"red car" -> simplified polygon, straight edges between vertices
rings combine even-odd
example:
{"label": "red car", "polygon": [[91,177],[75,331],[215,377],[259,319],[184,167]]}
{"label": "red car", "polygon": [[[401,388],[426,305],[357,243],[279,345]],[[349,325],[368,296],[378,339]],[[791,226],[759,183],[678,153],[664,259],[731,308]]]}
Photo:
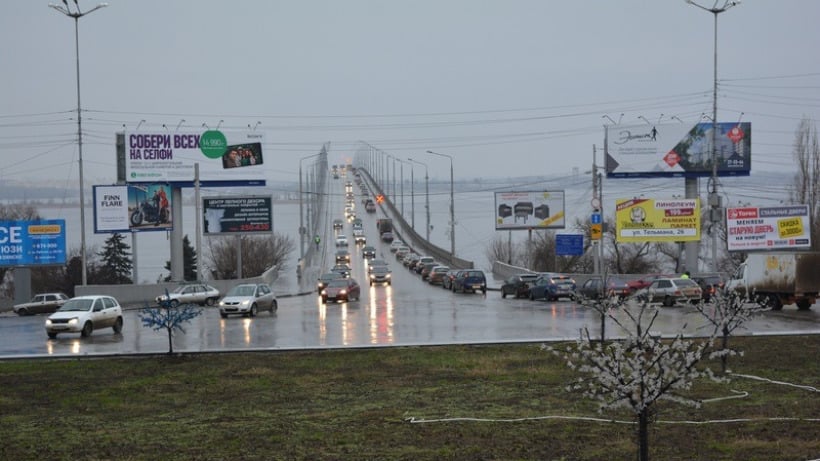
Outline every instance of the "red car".
{"label": "red car", "polygon": [[321,292],[322,303],[326,304],[329,301],[337,302],[341,301],[346,302],[360,299],[360,286],[353,278],[345,278],[343,279],[337,279],[329,281],[326,287]]}

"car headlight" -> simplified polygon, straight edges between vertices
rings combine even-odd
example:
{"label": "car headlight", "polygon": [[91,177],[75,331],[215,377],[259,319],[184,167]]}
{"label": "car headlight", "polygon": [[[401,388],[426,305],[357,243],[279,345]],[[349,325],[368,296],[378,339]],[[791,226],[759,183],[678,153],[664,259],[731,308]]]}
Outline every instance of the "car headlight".
{"label": "car headlight", "polygon": [[246,306],[250,304],[250,300],[243,300],[241,303],[242,306]]}
{"label": "car headlight", "polygon": [[322,295],[327,295],[327,293],[326,289],[323,289],[321,292]]}
{"label": "car headlight", "polygon": [[68,322],[69,325],[74,325],[78,324],[78,318],[75,317],[75,318],[70,319]]}
{"label": "car headlight", "polygon": [[371,279],[375,279],[375,274],[372,274],[371,272],[370,277]]}
{"label": "car headlight", "polygon": [[386,278],[390,278],[391,276],[391,274],[386,274],[385,276]]}
{"label": "car headlight", "polygon": [[347,290],[342,289],[344,290],[340,290],[339,294],[343,295],[347,293]]}
{"label": "car headlight", "polygon": [[45,322],[46,327],[47,326],[51,326],[52,324],[52,322],[50,318],[47,318]]}

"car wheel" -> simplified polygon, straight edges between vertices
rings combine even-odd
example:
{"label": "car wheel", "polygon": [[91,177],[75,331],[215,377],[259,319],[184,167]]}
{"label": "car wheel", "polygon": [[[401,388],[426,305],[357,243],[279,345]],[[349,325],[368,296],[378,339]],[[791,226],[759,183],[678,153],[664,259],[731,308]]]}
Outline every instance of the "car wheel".
{"label": "car wheel", "polygon": [[256,317],[258,313],[258,306],[254,303],[251,307],[249,312],[249,316],[252,317]]}
{"label": "car wheel", "polygon": [[175,299],[170,301],[170,307],[175,308],[179,305],[179,301]]}
{"label": "car wheel", "polygon": [[30,314],[26,308],[22,308],[18,310],[17,313],[20,316],[26,316]]}
{"label": "car wheel", "polygon": [[271,305],[270,312],[272,313],[277,311],[278,309],[278,302],[275,300],[274,300]]}
{"label": "car wheel", "polygon": [[483,289],[482,287],[482,294],[486,296],[487,290],[485,286]]}
{"label": "car wheel", "polygon": [[57,337],[57,333],[49,332],[47,334],[50,339],[55,339]]}
{"label": "car wheel", "polygon": [[81,337],[87,337],[91,335],[93,331],[93,326],[91,322],[87,321],[84,325],[82,330],[81,331]]}
{"label": "car wheel", "polygon": [[783,306],[783,305],[780,299],[777,295],[769,295],[767,299],[767,304],[772,310],[777,311],[782,310]]}
{"label": "car wheel", "polygon": [[112,327],[114,333],[122,333],[123,321],[122,317],[118,317],[113,326]]}
{"label": "car wheel", "polygon": [[529,297],[530,300],[532,301],[536,300],[535,299],[534,293],[530,292]]}
{"label": "car wheel", "polygon": [[216,300],[216,298],[209,298],[206,300],[206,304],[209,306],[213,306],[215,304]]}
{"label": "car wheel", "polygon": [[663,301],[663,305],[667,307],[672,307],[674,304],[674,299],[671,297],[667,295],[664,299]]}
{"label": "car wheel", "polygon": [[811,304],[809,300],[805,299],[802,299],[796,302],[798,309],[799,310],[808,310],[811,308]]}

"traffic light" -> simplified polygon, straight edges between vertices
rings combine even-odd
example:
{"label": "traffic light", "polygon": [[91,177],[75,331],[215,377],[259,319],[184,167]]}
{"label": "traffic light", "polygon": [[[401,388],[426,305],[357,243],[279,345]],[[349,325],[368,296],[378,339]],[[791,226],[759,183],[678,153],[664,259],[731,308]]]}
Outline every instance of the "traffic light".
{"label": "traffic light", "polygon": [[384,196],[383,194],[380,194],[376,195],[376,202],[380,204],[382,204],[384,201]]}

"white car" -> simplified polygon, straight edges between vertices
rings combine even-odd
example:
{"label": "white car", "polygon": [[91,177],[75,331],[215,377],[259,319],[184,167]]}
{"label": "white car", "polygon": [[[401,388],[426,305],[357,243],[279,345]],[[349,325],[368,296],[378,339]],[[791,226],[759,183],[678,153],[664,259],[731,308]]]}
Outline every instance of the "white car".
{"label": "white car", "polygon": [[335,243],[336,247],[347,247],[348,245],[348,240],[346,236],[347,235],[338,235],[335,240]]}
{"label": "white car", "polygon": [[389,250],[391,252],[395,253],[399,247],[407,246],[400,240],[393,240],[390,245]]}
{"label": "white car", "polygon": [[121,333],[123,324],[122,308],[116,299],[110,296],[97,296],[93,295],[72,298],[67,301],[55,312],[48,317],[45,322],[45,328],[49,338],[56,338],[57,334],[67,332],[80,333],[82,337],[89,337],[94,330],[110,327],[116,333]]}
{"label": "white car", "polygon": [[231,314],[241,314],[250,317],[255,317],[259,310],[266,310],[273,314],[277,310],[278,306],[275,295],[269,285],[261,283],[259,284],[242,284],[234,286],[219,303],[220,317],[225,318]]}
{"label": "white car", "polygon": [[170,301],[170,306],[175,307],[181,304],[185,304],[214,305],[220,296],[220,291],[210,285],[202,284],[188,284],[181,285],[171,292],[156,297],[155,300],[159,305],[164,301]]}

